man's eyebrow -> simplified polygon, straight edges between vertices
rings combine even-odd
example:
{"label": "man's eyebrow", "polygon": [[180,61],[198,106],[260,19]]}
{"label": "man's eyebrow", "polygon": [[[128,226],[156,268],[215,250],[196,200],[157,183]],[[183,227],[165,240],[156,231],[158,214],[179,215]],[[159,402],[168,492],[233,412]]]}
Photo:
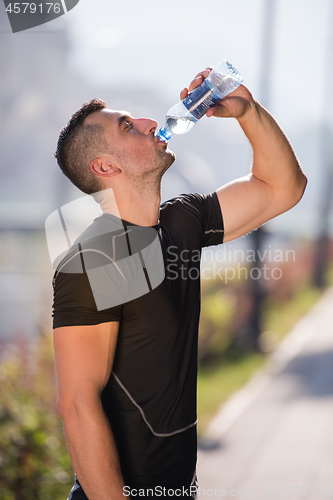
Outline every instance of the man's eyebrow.
{"label": "man's eyebrow", "polygon": [[120,128],[123,123],[124,122],[128,120],[132,119],[132,116],[128,114],[123,114],[118,117],[118,128]]}

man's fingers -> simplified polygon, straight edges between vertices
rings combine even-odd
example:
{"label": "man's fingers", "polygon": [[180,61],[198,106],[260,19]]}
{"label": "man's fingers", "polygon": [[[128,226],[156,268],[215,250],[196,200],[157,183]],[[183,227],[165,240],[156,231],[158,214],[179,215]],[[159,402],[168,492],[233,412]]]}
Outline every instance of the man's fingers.
{"label": "man's fingers", "polygon": [[189,91],[191,92],[202,83],[203,79],[203,77],[202,76],[198,76],[193,80],[192,80],[189,87]]}
{"label": "man's fingers", "polygon": [[218,105],[213,107],[208,110],[206,114],[207,117],[215,116],[216,117],[229,117],[231,116],[231,112],[229,108],[224,104],[220,104]]}
{"label": "man's fingers", "polygon": [[182,100],[186,98],[189,92],[191,92],[202,83],[204,79],[208,77],[213,68],[209,66],[203,71],[199,72],[191,82],[189,88],[190,89],[185,88],[181,91],[180,95],[180,99]]}
{"label": "man's fingers", "polygon": [[189,89],[190,93],[192,91],[203,82],[204,79],[207,78],[213,68],[212,67],[208,67],[203,71],[199,72],[190,84]]}
{"label": "man's fingers", "polygon": [[234,91],[233,95],[231,94],[226,97],[220,101],[213,107],[208,110],[206,114],[207,117],[213,116],[218,117],[223,117],[225,118],[230,117],[241,118],[251,106],[250,101],[246,98],[239,95],[235,95],[237,91]]}
{"label": "man's fingers", "polygon": [[188,94],[188,90],[189,89],[185,88],[180,92],[180,100],[182,100],[186,98]]}
{"label": "man's fingers", "polygon": [[208,68],[207,66],[205,70],[198,73],[195,78],[199,77],[200,76],[204,77],[205,78],[207,77],[212,70],[213,68],[209,66]]}
{"label": "man's fingers", "polygon": [[211,108],[206,112],[206,116],[209,117],[213,116],[216,109],[214,106],[213,108]]}

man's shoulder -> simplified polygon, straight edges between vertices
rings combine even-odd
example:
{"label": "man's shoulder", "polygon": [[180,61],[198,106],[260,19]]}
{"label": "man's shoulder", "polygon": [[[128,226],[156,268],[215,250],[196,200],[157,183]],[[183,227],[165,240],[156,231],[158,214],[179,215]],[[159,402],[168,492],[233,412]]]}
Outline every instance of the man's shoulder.
{"label": "man's shoulder", "polygon": [[209,206],[216,204],[217,200],[217,196],[215,192],[208,194],[191,193],[185,194],[181,194],[173,198],[166,201],[161,204],[160,209],[161,219],[170,217],[171,215],[173,218],[178,211],[180,218],[182,215],[186,216],[186,215],[194,217],[202,216],[203,213],[207,210]]}
{"label": "man's shoulder", "polygon": [[110,216],[102,215],[94,220],[75,240],[68,250],[59,255],[54,264],[54,267],[58,273],[63,272],[67,274],[75,274],[84,272],[84,261],[90,256],[97,260],[100,265],[104,265],[106,261],[110,261],[113,255],[109,255],[110,251],[110,245],[108,244],[110,240],[110,236],[116,236],[124,233],[124,228],[120,219]]}
{"label": "man's shoulder", "polygon": [[165,210],[167,208],[181,206],[187,203],[193,203],[199,196],[199,198],[206,195],[201,195],[197,193],[183,193],[176,196],[161,203],[161,207],[160,205],[161,210]]}
{"label": "man's shoulder", "polygon": [[117,263],[128,258],[152,245],[158,236],[156,228],[134,225],[110,214],[103,214],[94,221],[75,241],[68,251],[58,258],[58,262],[56,267],[56,271],[68,274],[84,273],[90,270],[109,265],[114,263],[117,268]]}
{"label": "man's shoulder", "polygon": [[165,202],[161,205],[160,218],[161,224],[166,231],[170,230],[182,235],[182,237],[190,239],[200,238],[201,244],[203,246],[215,245],[223,242],[223,236],[224,232],[223,225],[223,221],[220,204],[216,192],[206,194],[201,194],[197,193],[187,194],[182,194]]}
{"label": "man's shoulder", "polygon": [[199,193],[185,193],[181,194],[162,203],[160,207],[162,211],[167,208],[172,206],[176,207],[180,207],[188,205],[192,205],[196,206],[203,203],[213,201],[214,203],[214,198],[217,197],[216,192],[207,194]]}

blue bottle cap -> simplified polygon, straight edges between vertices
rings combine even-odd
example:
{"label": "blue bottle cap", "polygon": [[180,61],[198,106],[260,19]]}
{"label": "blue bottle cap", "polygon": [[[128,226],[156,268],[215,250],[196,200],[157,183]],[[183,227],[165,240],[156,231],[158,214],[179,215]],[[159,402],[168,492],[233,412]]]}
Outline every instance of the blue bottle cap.
{"label": "blue bottle cap", "polygon": [[158,138],[159,139],[165,142],[166,142],[171,138],[172,134],[172,133],[169,128],[164,126],[165,127],[160,128],[156,135]]}

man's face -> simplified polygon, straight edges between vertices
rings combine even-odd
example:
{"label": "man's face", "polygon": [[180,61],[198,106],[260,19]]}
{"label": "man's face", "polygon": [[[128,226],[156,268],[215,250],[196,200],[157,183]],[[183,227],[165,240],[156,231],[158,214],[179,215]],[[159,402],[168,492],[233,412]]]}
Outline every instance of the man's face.
{"label": "man's face", "polygon": [[103,125],[105,131],[104,136],[110,147],[110,150],[118,162],[123,173],[130,179],[142,179],[153,174],[160,176],[170,167],[175,160],[175,154],[168,149],[168,145],[164,142],[159,140],[155,135],[157,128],[157,122],[147,118],[135,118],[125,111],[115,111],[107,109],[103,109],[90,115],[85,122],[90,123],[99,123]]}

